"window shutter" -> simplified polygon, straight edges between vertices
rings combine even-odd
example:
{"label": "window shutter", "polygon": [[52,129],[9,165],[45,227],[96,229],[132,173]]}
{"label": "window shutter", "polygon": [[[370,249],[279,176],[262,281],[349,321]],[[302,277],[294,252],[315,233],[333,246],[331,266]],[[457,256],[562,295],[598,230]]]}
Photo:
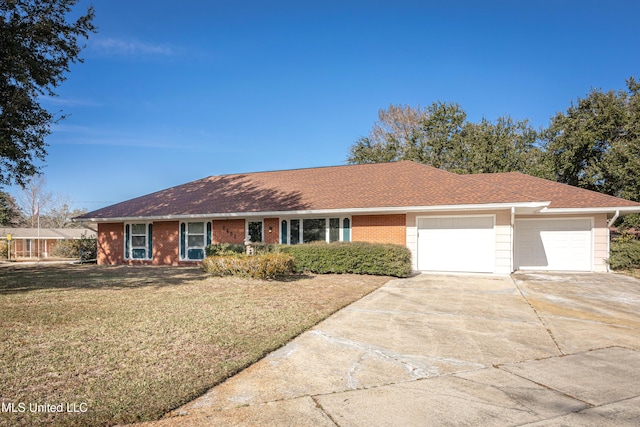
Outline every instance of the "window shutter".
{"label": "window shutter", "polygon": [[207,227],[206,246],[207,246],[211,245],[212,241],[212,224],[211,222],[207,222]]}
{"label": "window shutter", "polygon": [[180,240],[181,243],[180,248],[180,255],[181,259],[186,259],[186,225],[185,223],[181,223],[180,228],[180,235],[181,233]]}
{"label": "window shutter", "polygon": [[152,224],[149,224],[148,227],[148,248],[147,257],[148,259],[152,259],[153,257],[153,252],[152,233]]}
{"label": "window shutter", "polygon": [[125,259],[129,259],[130,257],[130,225],[126,223],[125,228]]}

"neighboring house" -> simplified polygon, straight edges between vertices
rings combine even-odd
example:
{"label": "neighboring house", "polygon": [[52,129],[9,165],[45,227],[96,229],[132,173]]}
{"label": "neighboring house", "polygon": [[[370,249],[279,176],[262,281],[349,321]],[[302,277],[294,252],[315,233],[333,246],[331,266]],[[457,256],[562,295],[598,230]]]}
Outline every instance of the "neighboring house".
{"label": "neighboring house", "polygon": [[80,239],[82,236],[92,238],[96,238],[96,231],[86,228],[39,228],[0,228],[0,240],[7,241],[7,235],[11,235],[11,259],[28,258],[46,258],[50,257],[55,247],[60,241]]}
{"label": "neighboring house", "polygon": [[120,203],[80,216],[74,220],[98,225],[98,264],[117,264],[185,265],[200,261],[204,256],[204,248],[211,243],[242,243],[246,237],[267,243],[296,244],[313,241],[360,241],[406,245],[413,253],[413,269],[425,271],[450,271],[506,274],[516,270],[606,271],[609,251],[609,225],[619,216],[640,211],[638,203],[518,173],[459,175],[409,161],[390,163],[355,165],[213,176]]}

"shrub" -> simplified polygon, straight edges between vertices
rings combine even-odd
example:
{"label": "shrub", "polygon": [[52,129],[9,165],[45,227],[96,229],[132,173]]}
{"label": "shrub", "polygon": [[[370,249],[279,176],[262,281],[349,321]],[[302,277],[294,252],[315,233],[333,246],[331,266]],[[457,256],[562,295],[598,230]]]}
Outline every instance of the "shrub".
{"label": "shrub", "polygon": [[259,243],[253,243],[255,254],[261,254],[278,252],[278,245]]}
{"label": "shrub", "polygon": [[[222,256],[238,254],[244,254],[246,251],[244,244],[217,243],[219,244],[212,244],[207,246],[205,250],[206,256]],[[260,243],[253,243],[254,250],[254,254],[272,253],[276,251],[276,245]]]}
{"label": "shrub", "polygon": [[287,246],[279,246],[277,250],[294,256],[296,261],[295,268],[297,272],[307,271],[320,274],[333,273],[345,273],[381,275],[400,277],[407,277],[411,272],[411,253],[405,246],[389,244],[376,244],[359,242],[347,243],[342,242],[330,243],[319,242],[306,244]]}
{"label": "shrub", "polygon": [[610,248],[610,256],[609,263],[611,268],[615,270],[620,269],[640,268],[640,241],[626,238],[613,239]]}
{"label": "shrub", "polygon": [[80,239],[70,240],[64,240],[57,242],[52,251],[51,255],[55,257],[66,258],[77,258],[84,261],[89,260],[95,260],[97,256],[97,240],[94,238],[88,238],[83,235]]}
{"label": "shrub", "polygon": [[245,249],[244,245],[242,244],[218,243],[220,244],[212,244],[207,246],[205,250],[206,256],[224,256],[229,255],[240,254],[244,253]]}
{"label": "shrub", "polygon": [[51,251],[51,256],[59,258],[79,258],[79,252],[76,244],[74,240],[62,240],[57,242]]}
{"label": "shrub", "polygon": [[0,241],[0,259],[7,259],[8,257],[8,246],[7,241]]}
{"label": "shrub", "polygon": [[272,279],[276,277],[293,273],[295,260],[291,255],[280,253],[269,253],[252,256],[243,255],[235,253],[230,255],[214,256],[209,256],[203,260],[202,265],[204,271],[210,274],[218,276],[224,276],[233,275],[258,279]]}

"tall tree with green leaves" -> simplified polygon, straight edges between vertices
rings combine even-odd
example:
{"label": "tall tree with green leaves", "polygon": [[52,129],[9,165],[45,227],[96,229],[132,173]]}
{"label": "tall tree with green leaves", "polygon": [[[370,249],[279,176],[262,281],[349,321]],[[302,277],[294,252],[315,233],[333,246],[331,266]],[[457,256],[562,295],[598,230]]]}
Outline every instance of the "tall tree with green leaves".
{"label": "tall tree with green leaves", "polygon": [[466,114],[457,104],[440,102],[436,102],[425,108],[390,105],[388,109],[378,111],[379,121],[374,124],[369,136],[358,139],[354,145],[350,147],[348,163],[373,163],[403,160],[412,160],[446,169],[450,167],[455,161],[454,154],[456,150],[463,124],[466,119]]}
{"label": "tall tree with green leaves", "polygon": [[350,149],[348,163],[371,163],[401,160],[411,160],[453,172],[462,173],[503,172],[518,171],[542,175],[542,169],[536,170],[537,159],[542,155],[537,145],[537,132],[525,121],[518,121],[508,117],[501,117],[495,123],[484,119],[479,123],[467,122],[467,115],[457,103],[436,102],[425,108],[390,105],[388,109],[379,111],[379,121],[375,123],[369,136],[360,138]]}
{"label": "tall tree with green leaves", "polygon": [[24,185],[26,179],[38,173],[39,167],[36,162],[46,157],[45,137],[51,133],[51,125],[65,117],[55,115],[41,106],[39,96],[56,96],[54,89],[64,81],[72,63],[83,62],[79,55],[82,47],[79,43],[79,38],[87,38],[96,29],[92,22],[94,15],[94,7],[89,7],[86,13],[70,23],[68,17],[78,0],[0,0],[0,186],[15,183]]}
{"label": "tall tree with green leaves", "polygon": [[465,123],[462,136],[461,163],[459,170],[466,173],[489,173],[518,171],[539,176],[544,175],[544,169],[539,166],[539,160],[543,153],[537,145],[538,134],[536,130],[530,126],[527,120],[518,121],[506,116],[502,116],[493,123],[484,118],[478,123]]}
{"label": "tall tree with green leaves", "polygon": [[640,86],[632,76],[627,81],[627,90],[605,92],[595,88],[583,99],[579,98],[564,112],[557,113],[552,119],[549,127],[544,134],[547,163],[551,166],[557,181],[633,200],[640,201]]}
{"label": "tall tree with green leaves", "polygon": [[23,216],[14,198],[10,194],[0,191],[0,226],[5,227],[15,227],[19,226],[23,224],[24,220]]}

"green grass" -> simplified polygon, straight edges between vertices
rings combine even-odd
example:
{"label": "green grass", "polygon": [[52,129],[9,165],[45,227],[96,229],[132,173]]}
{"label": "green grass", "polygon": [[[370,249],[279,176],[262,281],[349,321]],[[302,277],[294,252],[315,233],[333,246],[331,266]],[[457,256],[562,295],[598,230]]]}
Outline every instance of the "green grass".
{"label": "green grass", "polygon": [[[0,413],[0,426],[31,425],[94,426],[152,420],[200,395],[208,389],[272,351],[334,312],[382,285],[388,279],[383,277],[341,275],[289,277],[284,281],[261,281],[245,279],[207,277],[197,268],[68,266],[42,267],[0,267],[0,403],[27,406],[24,413]],[[31,413],[29,403],[36,404],[86,404],[85,413]]]}

